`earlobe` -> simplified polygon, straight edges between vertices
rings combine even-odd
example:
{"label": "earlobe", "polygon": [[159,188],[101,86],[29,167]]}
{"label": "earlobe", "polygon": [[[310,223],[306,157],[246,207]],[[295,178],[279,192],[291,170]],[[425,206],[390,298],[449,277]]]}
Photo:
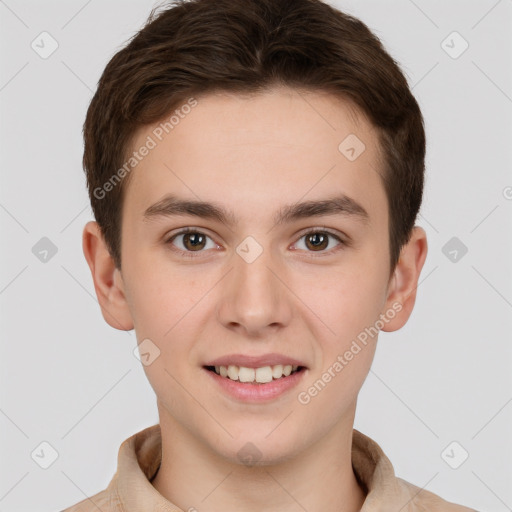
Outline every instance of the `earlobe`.
{"label": "earlobe", "polygon": [[83,252],[91,272],[98,301],[105,321],[111,326],[120,330],[132,330],[134,325],[125,295],[121,273],[116,267],[106,245],[98,223],[90,220],[84,227],[82,238]]}
{"label": "earlobe", "polygon": [[388,332],[395,331],[403,327],[411,315],[415,302],[419,277],[425,261],[428,249],[426,234],[422,227],[416,226],[413,229],[410,240],[402,249],[399,261],[391,278],[384,310],[382,314],[386,315],[386,312],[393,310],[393,317],[388,320],[382,330]]}

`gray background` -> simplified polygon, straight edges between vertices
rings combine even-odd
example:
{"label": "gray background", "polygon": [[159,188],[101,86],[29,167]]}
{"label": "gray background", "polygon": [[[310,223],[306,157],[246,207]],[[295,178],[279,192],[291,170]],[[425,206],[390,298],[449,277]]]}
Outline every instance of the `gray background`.
{"label": "gray background", "polygon": [[[417,305],[406,327],[395,333],[382,333],[373,368],[361,392],[355,427],[378,441],[393,463],[397,475],[446,498],[481,510],[501,512],[512,510],[512,343],[512,175],[511,171],[512,71],[512,0],[452,1],[401,0],[391,1],[361,0],[331,2],[366,22],[402,66],[424,113],[428,140],[427,179],[424,205],[418,223],[428,232],[429,252],[419,285]],[[0,210],[2,245],[0,272],[1,341],[0,426],[0,511],[57,511],[105,488],[116,470],[118,445],[128,436],[158,421],[154,394],[133,351],[136,345],[135,334],[116,331],[103,322],[81,246],[82,226],[92,218],[81,167],[82,147],[81,129],[87,107],[100,74],[110,57],[141,27],[155,2],[116,0],[30,1],[0,0],[1,65],[0,70],[0,171],[2,175]],[[45,30],[59,43],[56,51],[44,60],[30,45]],[[30,455],[46,440],[58,453],[58,459],[44,470]],[[45,236],[58,248],[45,262],[36,257]],[[459,245],[456,262],[444,245],[455,236]],[[44,446],[38,463],[50,462],[50,449]],[[456,469],[448,466],[460,464],[465,449],[470,457]],[[465,40],[470,46],[460,56]],[[462,255],[461,242],[469,249]]]}

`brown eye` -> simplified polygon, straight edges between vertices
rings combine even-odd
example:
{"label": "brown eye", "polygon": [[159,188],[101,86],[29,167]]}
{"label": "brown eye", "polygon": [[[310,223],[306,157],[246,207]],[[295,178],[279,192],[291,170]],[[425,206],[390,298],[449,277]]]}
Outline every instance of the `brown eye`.
{"label": "brown eye", "polygon": [[[346,244],[343,239],[331,232],[322,230],[318,230],[314,231],[311,231],[302,236],[296,244],[298,244],[299,248],[311,253],[322,253],[329,254],[343,248]],[[329,247],[331,241],[335,240],[339,244]],[[299,246],[303,239],[304,247]]]}
{"label": "brown eye", "polygon": [[183,234],[183,244],[187,250],[191,250],[194,251],[203,249],[205,245],[206,238],[203,234],[195,232],[190,233]]}
{"label": "brown eye", "polygon": [[209,236],[199,231],[187,228],[175,234],[168,239],[167,239],[165,243],[170,245],[173,250],[184,255],[193,256],[195,252],[199,255],[209,249],[218,247]]}
{"label": "brown eye", "polygon": [[317,232],[306,235],[306,245],[314,250],[324,250],[328,246],[329,238],[325,233],[320,232]]}

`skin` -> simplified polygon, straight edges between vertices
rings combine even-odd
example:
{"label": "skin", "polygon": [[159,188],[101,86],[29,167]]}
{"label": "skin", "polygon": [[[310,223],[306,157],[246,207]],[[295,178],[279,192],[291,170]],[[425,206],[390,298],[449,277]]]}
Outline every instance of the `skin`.
{"label": "skin", "polygon": [[[198,104],[133,170],[122,213],[122,270],[116,269],[95,221],[85,224],[82,244],[105,320],[115,329],[135,330],[139,343],[148,337],[161,351],[157,360],[143,368],[156,394],[162,434],[162,464],[152,485],[165,497],[184,510],[233,511],[359,511],[366,495],[353,474],[350,451],[357,395],[369,371],[377,342],[376,336],[307,404],[298,403],[297,394],[311,386],[349,347],[358,334],[397,304],[402,308],[381,330],[399,330],[407,321],[415,303],[417,282],[427,254],[426,233],[416,226],[391,277],[389,272],[388,207],[382,180],[378,173],[380,158],[376,132],[362,115],[354,117],[348,103],[327,94],[279,87],[254,95],[210,94],[198,98]],[[307,368],[299,386],[266,404],[246,404],[224,394],[202,367],[209,360],[232,353],[258,355],[275,351],[299,359]],[[370,216],[367,224],[352,216],[333,215],[303,219],[276,226],[271,217],[284,204],[332,197],[334,192],[343,192],[364,207]],[[170,192],[183,198],[216,202],[233,211],[239,223],[230,227],[211,219],[183,216],[143,220],[144,210]],[[356,134],[367,148],[355,161],[349,161],[337,148],[348,134]],[[304,235],[316,228],[325,228],[351,242],[342,247],[334,237],[317,250]],[[166,240],[183,227],[192,227],[209,237],[199,253],[180,235],[171,243]],[[236,253],[237,245],[251,235],[264,251],[250,264]],[[250,441],[261,454],[257,465],[245,466],[236,453]],[[132,147],[140,147],[155,127],[150,125],[137,131]],[[178,250],[194,252],[196,259],[179,254]]]}

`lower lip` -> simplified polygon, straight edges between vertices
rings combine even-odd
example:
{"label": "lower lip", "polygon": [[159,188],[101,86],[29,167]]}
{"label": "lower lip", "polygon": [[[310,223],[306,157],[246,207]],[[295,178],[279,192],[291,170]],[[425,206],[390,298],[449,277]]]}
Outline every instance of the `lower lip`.
{"label": "lower lip", "polygon": [[245,383],[232,380],[226,377],[222,377],[216,373],[205,368],[203,368],[223,390],[227,394],[236,399],[247,402],[263,402],[270,401],[282,395],[296,386],[302,378],[306,370],[305,368],[288,376],[273,380],[271,382],[259,384]]}

